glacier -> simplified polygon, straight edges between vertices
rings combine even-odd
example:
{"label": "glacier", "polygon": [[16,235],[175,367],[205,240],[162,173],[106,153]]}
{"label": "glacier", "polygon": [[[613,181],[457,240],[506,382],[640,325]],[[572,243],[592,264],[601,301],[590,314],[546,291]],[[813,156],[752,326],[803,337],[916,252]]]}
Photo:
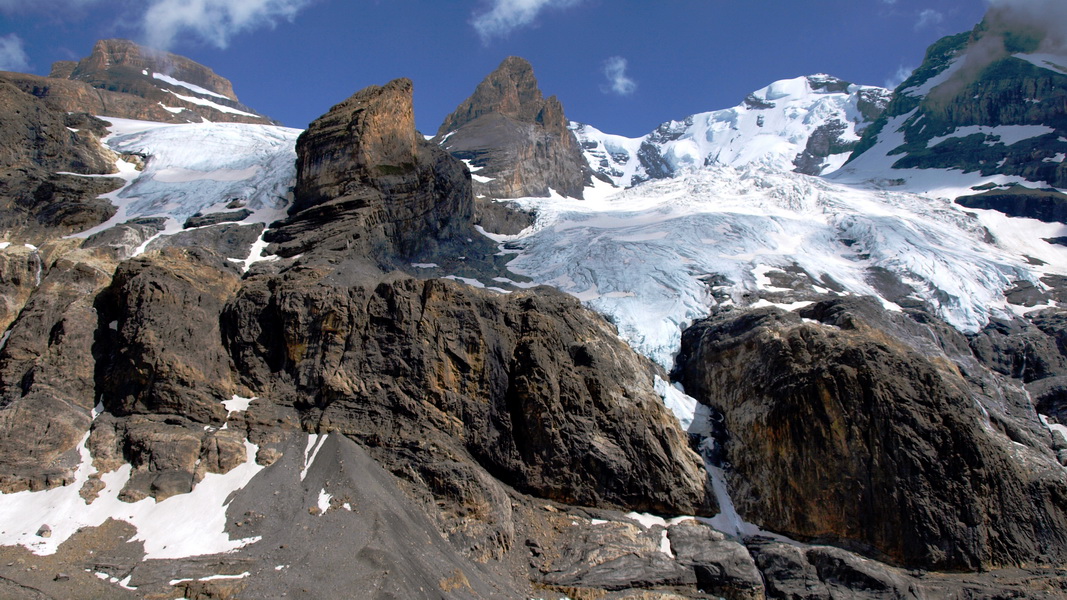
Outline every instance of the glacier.
{"label": "glacier", "polygon": [[756,306],[779,303],[767,299],[769,293],[785,291],[772,285],[767,272],[801,269],[812,280],[815,293],[871,295],[891,309],[900,309],[872,282],[874,269],[892,272],[939,316],[962,331],[976,332],[992,317],[1011,317],[1017,307],[1009,306],[1003,292],[1021,280],[1040,287],[1042,274],[1067,272],[1067,249],[1047,248],[1058,260],[1039,268],[1029,264],[1017,247],[989,239],[988,227],[978,216],[953,205],[949,200],[908,193],[849,186],[756,163],[740,167],[716,165],[628,189],[587,194],[586,201],[559,197],[520,199],[518,204],[539,214],[536,224],[522,234],[499,239],[522,249],[508,266],[512,271],[574,295],[615,322],[621,336],[636,349],[669,370],[684,327],[719,305]]}

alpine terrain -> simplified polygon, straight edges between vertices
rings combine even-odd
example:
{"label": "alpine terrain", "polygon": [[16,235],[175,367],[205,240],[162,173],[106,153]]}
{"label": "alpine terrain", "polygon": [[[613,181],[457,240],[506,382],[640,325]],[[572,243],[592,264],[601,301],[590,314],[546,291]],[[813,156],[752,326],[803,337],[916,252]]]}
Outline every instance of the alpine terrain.
{"label": "alpine terrain", "polygon": [[773,82],[729,107],[667,122],[635,139],[567,120],[562,99],[543,94],[529,61],[508,56],[434,132],[416,131],[411,80],[362,83],[303,130],[287,128],[240,103],[229,80],[186,58],[119,40],[103,40],[81,61],[56,63],[47,77],[0,71],[0,597],[15,599],[507,598],[526,599],[978,599],[1067,597],[1067,59],[1062,45],[993,8],[973,30],[935,42],[922,65],[894,91],[815,74]]}

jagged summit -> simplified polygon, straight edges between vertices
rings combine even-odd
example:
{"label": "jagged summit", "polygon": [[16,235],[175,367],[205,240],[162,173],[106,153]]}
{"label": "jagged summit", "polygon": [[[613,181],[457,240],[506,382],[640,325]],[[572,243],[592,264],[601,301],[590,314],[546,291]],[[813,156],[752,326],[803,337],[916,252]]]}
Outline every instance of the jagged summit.
{"label": "jagged summit", "polygon": [[750,94],[737,107],[692,115],[680,121],[668,121],[646,136],[632,138],[604,133],[589,125],[577,123],[572,125],[591,168],[620,187],[628,187],[644,181],[671,177],[683,171],[714,165],[740,166],[756,162],[807,174],[820,175],[833,171],[843,163],[859,139],[859,135],[881,112],[889,100],[889,91],[878,87],[856,85],[826,74],[780,80]]}
{"label": "jagged summit", "polygon": [[513,198],[529,196],[548,196],[552,190],[564,195],[580,198],[589,176],[576,139],[569,129],[562,105],[555,96],[544,98],[529,62],[519,57],[508,57],[478,85],[473,94],[448,115],[434,140],[455,156],[466,161],[475,174],[475,193],[492,198]]}
{"label": "jagged summit", "polygon": [[[521,57],[509,56],[477,86],[473,94],[457,107],[455,111],[444,120],[436,135],[442,136],[461,127],[483,115],[490,113],[505,115],[526,123],[543,122],[555,112],[562,114],[562,108],[554,95],[545,100],[540,89],[531,64]],[[550,117],[546,126],[556,125]],[[549,114],[545,115],[546,107]]]}

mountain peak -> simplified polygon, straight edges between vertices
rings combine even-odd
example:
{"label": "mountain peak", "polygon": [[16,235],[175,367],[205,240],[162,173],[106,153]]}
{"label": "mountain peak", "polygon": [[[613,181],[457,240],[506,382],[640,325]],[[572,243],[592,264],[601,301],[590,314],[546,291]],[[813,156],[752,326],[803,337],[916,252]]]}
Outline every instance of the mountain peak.
{"label": "mountain peak", "polygon": [[90,55],[79,62],[67,78],[88,82],[95,87],[105,83],[110,87],[118,86],[121,92],[125,86],[140,87],[136,81],[148,76],[166,83],[160,76],[192,84],[212,94],[222,96],[231,101],[237,101],[231,82],[215,73],[212,69],[182,56],[141,46],[129,40],[121,39],[107,39],[96,42]]}
{"label": "mountain peak", "polygon": [[448,151],[479,172],[475,179],[477,193],[493,198],[514,198],[528,196],[549,196],[551,190],[573,197],[580,197],[589,176],[576,139],[571,131],[561,103],[555,96],[544,98],[529,61],[512,55],[507,58],[477,86],[475,90],[442,124],[435,139]]}
{"label": "mountain peak", "polygon": [[559,104],[554,96],[546,101],[540,89],[531,64],[523,57],[509,56],[477,86],[473,94],[456,109],[444,122],[438,132],[439,137],[455,130],[485,114],[494,113],[505,115],[522,122],[536,122],[547,103]]}

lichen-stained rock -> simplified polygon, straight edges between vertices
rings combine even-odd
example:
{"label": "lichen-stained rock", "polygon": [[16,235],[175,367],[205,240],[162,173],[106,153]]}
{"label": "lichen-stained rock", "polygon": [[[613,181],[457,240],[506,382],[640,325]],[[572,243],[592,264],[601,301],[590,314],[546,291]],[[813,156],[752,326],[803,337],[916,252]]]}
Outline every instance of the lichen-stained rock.
{"label": "lichen-stained rock", "polygon": [[[223,333],[241,383],[253,391],[300,410],[309,430],[340,431],[366,443],[379,461],[409,469],[411,460],[473,460],[496,478],[523,491],[562,502],[623,507],[669,514],[704,514],[716,510],[705,489],[705,473],[677,424],[652,389],[651,365],[626,348],[609,325],[567,296],[545,288],[502,296],[447,281],[388,276],[351,287],[332,286],[310,273],[250,279],[222,314]],[[435,469],[422,469],[422,478],[434,477]]]}
{"label": "lichen-stained rock", "polygon": [[40,285],[33,279],[33,292],[9,330],[0,353],[0,466],[0,486],[5,491],[45,488],[67,483],[79,461],[74,449],[89,428],[90,412],[95,401],[94,358],[92,351],[97,327],[97,316],[93,304],[95,295],[108,284],[115,263],[90,251],[62,252],[50,246],[34,253],[42,265]]}
{"label": "lichen-stained rock", "polygon": [[290,217],[270,230],[265,239],[276,244],[270,250],[285,257],[312,251],[366,255],[387,263],[430,251],[457,238],[466,238],[473,234],[470,224],[473,206],[469,174],[461,163],[436,146],[425,141],[415,130],[412,103],[412,85],[408,79],[399,79],[384,85],[363,89],[310,125],[297,141],[298,175]]}
{"label": "lichen-stained rock", "polygon": [[[731,467],[730,486],[740,514],[763,527],[798,539],[827,541],[897,563],[928,568],[968,569],[1035,562],[1060,563],[1067,554],[1067,488],[1046,428],[1042,436],[1031,407],[1026,422],[1011,397],[1020,394],[992,378],[965,378],[957,365],[944,356],[922,354],[893,334],[893,326],[871,326],[861,310],[848,310],[847,301],[830,301],[791,314],[772,309],[739,313],[726,311],[699,322],[685,332],[676,375],[691,394],[723,415],[727,437],[720,439]],[[802,316],[833,321],[834,325],[801,322]]]}
{"label": "lichen-stained rock", "polygon": [[513,55],[505,59],[443,123],[434,139],[455,156],[469,161],[479,172],[475,190],[492,198],[516,198],[530,196],[548,196],[552,190],[568,196],[582,198],[584,186],[590,182],[590,172],[559,101],[555,96],[544,98],[529,62]]}

